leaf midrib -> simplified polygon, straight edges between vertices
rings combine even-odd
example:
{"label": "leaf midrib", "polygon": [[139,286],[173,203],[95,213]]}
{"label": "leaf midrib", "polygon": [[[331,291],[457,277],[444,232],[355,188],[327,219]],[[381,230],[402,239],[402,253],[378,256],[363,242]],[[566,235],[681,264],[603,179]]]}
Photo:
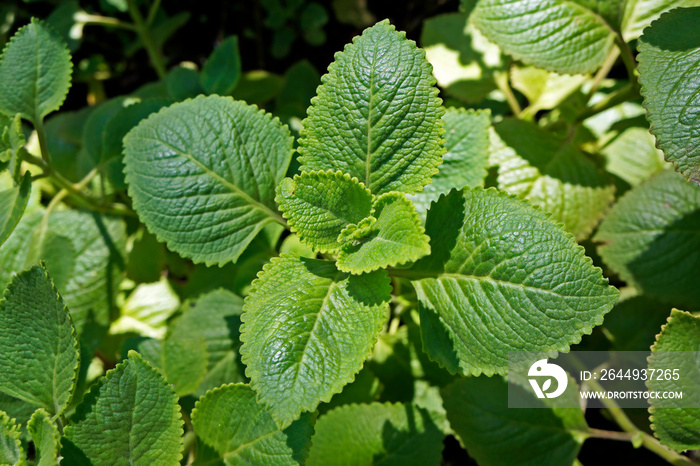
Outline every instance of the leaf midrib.
{"label": "leaf midrib", "polygon": [[367,121],[368,129],[367,142],[366,161],[365,159],[366,171],[365,184],[371,191],[370,176],[371,142],[372,144],[372,116],[373,108],[374,86],[376,66],[377,50],[376,43],[374,47],[370,75],[370,82],[368,107],[368,116]]}

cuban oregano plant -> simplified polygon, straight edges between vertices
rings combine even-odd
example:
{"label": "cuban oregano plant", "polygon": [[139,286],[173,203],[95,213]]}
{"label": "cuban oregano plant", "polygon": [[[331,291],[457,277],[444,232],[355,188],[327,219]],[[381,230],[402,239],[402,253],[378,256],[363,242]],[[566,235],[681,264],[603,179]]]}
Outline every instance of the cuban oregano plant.
{"label": "cuban oregano plant", "polygon": [[[652,436],[636,426],[614,402],[606,407],[624,433],[590,427],[582,410],[535,399],[528,386],[503,378],[530,366],[508,356],[523,351],[543,360],[574,349],[650,350],[649,369],[664,367],[665,351],[700,352],[697,287],[700,270],[700,194],[698,159],[699,8],[671,9],[689,2],[617,1],[614,6],[588,1],[464,0],[461,11],[426,20],[420,47],[385,19],[362,31],[335,58],[321,78],[307,61],[293,66],[280,84],[262,71],[245,72],[237,36],[223,38],[199,71],[188,65],[168,69],[162,43],[181,19],[163,14],[157,1],[145,16],[136,3],[127,2],[131,22],[69,10],[75,25],[115,25],[138,35],[160,79],[127,95],[98,99],[95,106],[57,113],[71,87],[72,65],[69,50],[52,26],[36,18],[13,34],[0,60],[0,234],[0,354],[0,464],[42,464],[441,464],[445,436],[453,436],[479,464],[572,464],[587,437],[625,439],[679,465],[691,460],[677,452],[700,447],[699,407],[650,405]],[[684,384],[648,381],[649,390],[688,390],[692,397],[700,376],[693,362],[686,364]],[[508,409],[510,391],[541,404],[539,409]],[[576,399],[578,387],[572,378],[565,399]]]}

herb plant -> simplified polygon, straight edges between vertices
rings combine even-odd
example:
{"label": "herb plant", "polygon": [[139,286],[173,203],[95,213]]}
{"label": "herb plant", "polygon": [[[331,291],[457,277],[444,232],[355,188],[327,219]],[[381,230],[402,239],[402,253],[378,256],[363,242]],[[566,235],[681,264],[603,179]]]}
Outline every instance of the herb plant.
{"label": "herb plant", "polygon": [[[85,109],[59,112],[75,74],[67,45],[47,22],[33,18],[7,42],[0,63],[0,284],[6,288],[0,304],[0,464],[373,464],[441,464],[446,437],[455,438],[479,464],[572,464],[587,438],[626,440],[675,464],[693,464],[687,450],[700,449],[700,409],[650,407],[652,434],[611,400],[606,409],[623,432],[599,429],[578,408],[508,409],[509,352],[528,351],[551,357],[571,349],[653,350],[648,365],[658,364],[654,351],[700,351],[700,98],[700,7],[694,1],[663,1],[464,0],[461,11],[426,19],[419,47],[385,19],[368,28],[336,55],[303,116],[289,81],[268,94],[253,84],[267,75],[244,72],[237,37],[224,38],[199,71],[188,65],[169,69],[158,34],[159,1],[144,16],[137,2],[126,1],[132,22],[93,14],[73,16],[74,21],[125,29],[138,35],[160,80]],[[303,11],[320,7],[313,27],[301,26],[307,41],[321,42],[326,9],[310,1]],[[700,367],[688,367],[683,387],[669,380],[651,390],[689,389],[700,384]],[[315,72],[302,62],[289,77]],[[271,18],[283,2],[264,2]]]}

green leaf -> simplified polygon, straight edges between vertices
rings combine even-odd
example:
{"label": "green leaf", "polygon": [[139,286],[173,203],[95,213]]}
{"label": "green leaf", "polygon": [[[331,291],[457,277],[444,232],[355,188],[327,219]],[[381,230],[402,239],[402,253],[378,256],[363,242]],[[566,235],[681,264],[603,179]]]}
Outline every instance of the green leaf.
{"label": "green leaf", "polygon": [[608,172],[617,176],[634,187],[655,173],[660,171],[670,166],[664,160],[663,153],[654,146],[654,137],[649,133],[648,128],[636,127],[630,127],[606,144],[600,153],[605,159],[606,163],[605,167]]}
{"label": "green leaf", "polygon": [[20,429],[16,424],[14,419],[12,419],[4,412],[0,410],[0,464],[7,465],[25,465],[25,456],[20,439]]}
{"label": "green leaf", "polygon": [[532,121],[539,111],[552,109],[558,106],[569,96],[578,89],[586,81],[586,77],[581,75],[561,75],[531,66],[514,66],[511,70],[510,80],[513,88],[523,93],[528,98],[528,105],[524,110],[521,117]]}
{"label": "green leaf", "polygon": [[87,118],[84,125],[82,138],[83,142],[83,146],[95,166],[99,165],[104,158],[103,155],[104,145],[103,141],[105,136],[107,126],[111,120],[127,106],[127,97],[118,97],[104,102],[96,106]]}
{"label": "green leaf", "polygon": [[508,408],[509,390],[531,398],[533,404],[537,402],[533,395],[517,385],[509,385],[500,377],[481,377],[460,378],[443,390],[444,404],[450,424],[469,453],[480,465],[508,465],[557,466],[573,463],[585,438],[585,430],[579,430],[586,425],[582,411],[574,408],[524,408],[518,409]]}
{"label": "green leaf", "polygon": [[625,281],[642,293],[678,306],[685,305],[692,308],[700,308],[700,297],[697,292],[697,279],[700,266],[700,191],[696,185],[685,182],[680,174],[668,170],[659,173],[628,192],[616,203],[598,229],[594,240],[600,243],[598,251],[605,263]]}
{"label": "green leaf", "polygon": [[[700,406],[700,368],[695,357],[674,357],[673,352],[700,352],[700,318],[688,313],[674,309],[652,348],[652,354],[648,357],[649,369],[666,370],[676,368],[681,375],[679,380],[664,380],[654,377],[646,381],[647,387],[650,391],[679,391],[683,392],[682,404],[687,407],[670,407],[677,402],[673,400],[664,400],[650,401],[651,427],[662,443],[678,451],[700,449],[700,408],[688,408],[687,406]],[[664,407],[658,407],[656,402],[662,402]]]}
{"label": "green leaf", "polygon": [[426,255],[430,254],[429,238],[424,234],[424,229],[412,203],[402,193],[389,193],[379,196],[372,206],[371,218],[376,219],[368,228],[358,228],[362,225],[350,225],[341,232],[337,240],[343,243],[342,249],[338,256],[337,266],[340,271],[357,274],[368,272],[382,268],[413,262]]}
{"label": "green leaf", "polygon": [[442,109],[431,67],[425,59],[425,53],[386,20],[367,29],[340,53],[329,67],[329,73],[325,75],[304,121],[299,151],[302,171],[339,170],[357,178],[375,194],[397,191],[411,194],[421,190],[436,172],[444,150],[442,146]]}
{"label": "green leaf", "polygon": [[700,7],[673,10],[663,15],[646,30],[640,40],[638,56],[641,88],[648,119],[651,124],[651,132],[656,136],[658,145],[664,152],[666,156],[687,179],[700,183],[700,34],[697,25],[700,20]]}
{"label": "green leaf", "polygon": [[166,381],[174,386],[176,394],[180,397],[195,393],[205,377],[208,363],[207,345],[203,338],[198,338],[175,339],[169,338],[164,341],[153,339],[147,339],[137,346],[142,357],[154,367],[160,370]]}
{"label": "green leaf", "polygon": [[262,70],[254,70],[242,74],[238,83],[232,94],[235,99],[244,101],[250,104],[256,104],[261,106],[271,100],[278,94],[285,84],[285,80],[282,76]]}
{"label": "green leaf", "polygon": [[284,76],[284,83],[275,99],[275,108],[277,114],[286,115],[301,118],[306,117],[308,108],[311,100],[316,94],[317,87],[321,84],[321,78],[315,67],[307,60],[301,60],[288,68]]}
{"label": "green leaf", "polygon": [[227,38],[219,44],[210,56],[202,69],[200,76],[200,82],[203,89],[209,94],[230,95],[237,86],[241,73],[241,61],[238,44],[238,39],[235,35]]}
{"label": "green leaf", "polygon": [[164,276],[160,281],[148,284],[142,284],[136,287],[124,303],[121,309],[121,315],[110,327],[110,334],[117,334],[133,332],[143,336],[159,339],[165,336],[167,329],[167,320],[181,307],[179,298]]}
{"label": "green leaf", "polygon": [[208,356],[207,372],[203,381],[195,393],[200,396],[212,389],[227,383],[245,381],[244,369],[239,356],[241,313],[243,308],[243,300],[229,291],[223,290],[216,290],[199,297],[193,304],[186,306],[180,318],[172,325],[169,340],[204,339]]}
{"label": "green leaf", "polygon": [[284,223],[274,204],[275,187],[285,175],[292,153],[292,141],[287,128],[281,125],[278,120],[252,106],[223,97],[211,96],[174,104],[143,121],[127,135],[124,141],[127,183],[136,211],[151,231],[172,250],[195,261],[221,265],[237,259],[246,247],[264,226],[276,220]]}
{"label": "green leaf", "polygon": [[222,461],[228,465],[248,464],[253,465],[302,465],[307,457],[313,431],[313,417],[307,414],[284,430],[279,430],[272,417],[261,404],[256,403],[255,393],[248,385],[238,384],[230,384],[210,391],[196,403],[192,416],[192,422],[199,446],[196,464],[209,464]]}
{"label": "green leaf", "polygon": [[649,348],[653,343],[661,325],[665,322],[671,310],[670,306],[644,295],[638,295],[625,298],[621,298],[610,313],[606,315],[602,330],[611,342],[611,349],[615,351],[649,351]]}
{"label": "green leaf", "polygon": [[577,149],[573,141],[560,139],[531,123],[513,119],[506,119],[496,125],[493,143],[493,160],[498,163],[498,188],[525,199],[551,213],[554,219],[564,224],[579,240],[584,239],[589,235],[607,211],[614,198],[614,186],[609,178],[589,159]]}
{"label": "green leaf", "polygon": [[177,465],[181,459],[183,426],[176,394],[159,373],[146,362],[138,353],[131,351],[127,359],[109,372],[92,388],[78,408],[65,432],[62,454],[69,464],[150,465],[154,464]]}
{"label": "green leaf", "polygon": [[[25,137],[22,131],[20,114],[17,114],[14,119],[8,118],[7,126],[0,122],[0,162],[5,163],[20,157],[21,152],[20,152],[26,143]],[[4,120],[4,115],[0,114],[0,115]]]}
{"label": "green leaf", "polygon": [[53,415],[59,415],[64,411],[71,398],[79,363],[78,343],[70,314],[43,266],[36,266],[15,276],[4,295],[4,300],[0,301],[0,385],[0,391],[44,409]]}
{"label": "green leaf", "polygon": [[60,449],[60,435],[56,426],[53,422],[49,414],[43,409],[37,409],[28,424],[28,429],[34,444],[36,453],[35,452],[36,466],[56,466]]}
{"label": "green leaf", "polygon": [[283,428],[299,417],[301,411],[314,411],[321,401],[327,402],[347,384],[361,368],[387,319],[390,288],[386,273],[381,271],[360,275],[349,275],[338,272],[332,262],[284,255],[271,261],[253,284],[250,294],[245,303],[241,333],[241,354],[253,387],[258,394],[258,399],[269,407],[269,411],[277,424]]}
{"label": "green leaf", "polygon": [[497,88],[494,73],[504,71],[506,67],[499,48],[487,40],[464,13],[449,13],[428,18],[424,21],[420,41],[421,45],[425,50],[427,59],[433,67],[433,73],[439,86],[444,89],[447,95],[469,103],[479,103]]}
{"label": "green leaf", "polygon": [[434,204],[428,215],[426,231],[431,240],[432,254],[418,262],[403,274],[412,279],[420,305],[420,318],[424,349],[430,357],[452,372],[476,375],[508,372],[508,351],[531,351],[552,354],[557,351],[565,351],[603,321],[603,315],[611,309],[619,294],[615,288],[610,286],[573,238],[543,212],[493,189],[478,189],[454,191]]}
{"label": "green leaf", "polygon": [[672,9],[682,7],[692,7],[698,5],[697,0],[626,0],[623,14],[621,30],[624,40],[628,42],[639,37],[642,33],[644,29],[648,26],[663,13]]}
{"label": "green leaf", "polygon": [[31,191],[31,175],[28,171],[24,176],[20,185],[0,192],[0,246],[4,243],[15,229],[21,218],[27,205]]}
{"label": "green leaf", "polygon": [[13,117],[17,113],[37,126],[47,114],[58,109],[62,104],[70,87],[72,66],[70,55],[64,43],[42,22],[33,18],[30,23],[19,30],[7,44],[0,60],[0,112]]}
{"label": "green leaf", "polygon": [[166,88],[169,97],[177,101],[181,101],[186,99],[193,98],[204,93],[200,83],[200,76],[197,71],[188,67],[178,66],[168,73],[165,79]]}
{"label": "green leaf", "polygon": [[373,464],[414,466],[440,465],[443,435],[427,410],[412,405],[371,403],[366,405],[347,405],[334,409],[320,418],[317,422],[307,465],[311,466],[328,464],[330,458],[335,465]]}
{"label": "green leaf", "polygon": [[47,149],[51,157],[52,167],[69,180],[73,182],[78,182],[86,176],[95,166],[87,151],[83,146],[83,131],[85,123],[94,107],[86,107],[79,111],[69,112],[64,111],[51,116],[45,123],[46,141]]}
{"label": "green leaf", "polygon": [[338,236],[347,225],[357,223],[371,214],[373,197],[369,190],[355,178],[341,172],[325,171],[327,172],[304,172],[292,179],[286,178],[278,185],[276,201],[279,205],[293,232],[297,232],[303,241],[316,250],[323,252],[334,252],[339,250],[341,245],[338,241]]}
{"label": "green leaf", "polygon": [[535,2],[528,0],[479,0],[471,15],[471,19],[487,38],[499,45],[504,52],[525,63],[559,73],[572,74],[584,74],[594,72],[602,65],[614,42],[614,33],[598,14],[573,1],[565,0],[543,0]]}
{"label": "green leaf", "polygon": [[471,110],[448,108],[443,117],[445,126],[446,152],[443,156],[443,164],[439,166],[439,171],[433,178],[432,182],[426,186],[423,191],[409,197],[424,220],[431,203],[437,201],[441,194],[447,194],[453,189],[460,189],[466,186],[474,187],[483,185],[487,172],[489,153],[489,128],[491,123],[490,110]]}

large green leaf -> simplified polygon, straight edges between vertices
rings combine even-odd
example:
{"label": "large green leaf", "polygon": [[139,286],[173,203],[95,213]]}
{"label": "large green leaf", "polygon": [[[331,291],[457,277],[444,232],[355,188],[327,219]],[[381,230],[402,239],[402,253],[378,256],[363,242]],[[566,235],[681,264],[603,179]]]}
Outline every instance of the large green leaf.
{"label": "large green leaf", "polygon": [[[614,33],[603,19],[595,12],[574,1],[566,0],[479,0],[471,14],[471,19],[486,36],[501,47],[503,51],[526,63],[558,73],[577,74],[592,73],[602,65],[614,42]],[[462,0],[466,3],[473,3],[473,0]]]}
{"label": "large green leaf", "polygon": [[37,124],[48,114],[61,106],[70,87],[72,65],[70,55],[64,43],[42,22],[33,18],[31,23],[22,28],[15,34],[7,45],[0,60],[0,112],[13,116],[18,113],[25,119]]}
{"label": "large green leaf", "polygon": [[304,411],[313,411],[321,401],[327,401],[354,377],[361,368],[388,317],[389,283],[385,272],[381,271],[360,275],[350,275],[339,272],[333,262],[284,255],[279,258],[274,258],[255,282],[245,303],[241,333],[241,354],[253,387],[279,426],[286,427]]}
{"label": "large green leaf", "polygon": [[277,190],[276,200],[284,216],[289,222],[292,231],[297,232],[302,240],[313,248],[322,252],[334,252],[340,249],[341,245],[338,241],[338,237],[343,229],[350,224],[358,223],[371,214],[373,197],[369,190],[355,178],[341,172],[325,171],[327,172],[305,172],[290,179],[283,180]]}
{"label": "large green leaf", "polygon": [[645,28],[648,26],[663,13],[674,8],[699,6],[697,0],[626,0],[621,24],[621,29],[622,35],[625,41],[630,41],[640,36]]}
{"label": "large green leaf", "polygon": [[540,408],[508,408],[509,391],[517,392],[517,396],[529,397],[534,405],[538,402],[532,393],[516,385],[509,385],[500,376],[460,378],[443,390],[443,399],[450,424],[471,456],[481,465],[507,465],[555,466],[572,464],[585,438],[587,429],[582,411],[575,408],[564,408],[554,409],[546,407],[543,402]]}
{"label": "large green leaf", "polygon": [[78,407],[65,432],[62,454],[69,464],[122,465],[178,465],[181,457],[183,426],[176,394],[159,373],[146,362],[138,353],[131,351],[128,358],[112,370],[93,387]]}
{"label": "large green leaf", "polygon": [[0,246],[4,243],[14,230],[21,218],[27,205],[31,191],[31,174],[27,172],[23,178],[21,184],[6,190],[0,192]]}
{"label": "large green leaf", "polygon": [[198,298],[193,304],[187,306],[180,317],[171,327],[169,339],[173,340],[204,339],[208,356],[207,372],[203,381],[195,393],[200,396],[209,390],[228,383],[245,381],[244,371],[239,354],[240,342],[239,337],[240,317],[243,306],[243,300],[232,293],[224,290],[216,290]]}
{"label": "large green leaf", "polygon": [[413,262],[430,253],[429,239],[424,233],[424,229],[413,205],[403,194],[394,192],[380,195],[372,206],[372,216],[357,225],[350,225],[342,231],[338,238],[343,245],[337,261],[337,266],[340,271],[357,274],[368,272],[382,268]]}
{"label": "large green leaf", "polygon": [[603,321],[603,315],[611,309],[618,296],[618,291],[610,286],[573,238],[543,212],[494,189],[477,189],[454,191],[434,204],[428,215],[426,229],[433,251],[431,255],[417,262],[411,270],[394,272],[411,278],[420,302],[421,326],[424,348],[430,357],[451,371],[474,375],[504,373],[508,370],[508,351],[556,352],[566,350]]}
{"label": "large green leaf", "polygon": [[[683,400],[667,399],[650,401],[651,425],[657,437],[665,444],[678,451],[700,448],[700,407],[700,372],[697,357],[700,352],[700,318],[689,313],[674,309],[652,348],[652,353],[649,358],[649,369],[664,371],[678,369],[680,377],[677,381],[671,377],[653,377],[647,380],[647,387],[650,391],[669,392],[683,392]],[[695,352],[693,353],[681,353],[684,357],[675,356],[673,352]],[[680,401],[682,406],[672,406]],[[664,403],[661,407],[656,404]]]}
{"label": "large green leaf", "polygon": [[284,430],[280,430],[271,416],[261,404],[256,403],[256,394],[248,385],[232,384],[223,386],[209,392],[198,401],[192,414],[192,422],[198,441],[197,464],[215,464],[263,466],[292,465],[302,465],[307,457],[313,431],[313,417],[309,415],[304,416]]}
{"label": "large green leaf", "polygon": [[598,250],[605,263],[624,280],[644,294],[666,301],[678,306],[700,308],[700,296],[697,292],[697,278],[700,273],[700,189],[695,185],[685,182],[680,174],[672,171],[663,171],[626,193],[612,209],[600,226],[594,240],[601,243]]}
{"label": "large green leaf", "polygon": [[173,105],[144,120],[126,136],[124,141],[127,182],[134,206],[141,219],[160,240],[166,242],[170,249],[197,262],[222,265],[236,260],[264,225],[277,221],[284,223],[274,204],[275,188],[285,175],[292,153],[292,141],[288,130],[276,119],[252,106],[225,97],[211,96],[198,98]]}
{"label": "large green leaf", "polygon": [[310,453],[307,464],[311,466],[332,464],[339,466],[344,465],[377,464],[397,466],[427,466],[440,465],[443,435],[428,411],[413,405],[372,403],[364,405],[347,405],[334,409],[320,418],[316,425]]}
{"label": "large green leaf", "polygon": [[53,415],[61,414],[71,399],[79,363],[78,343],[69,312],[43,266],[35,266],[28,270],[16,275],[5,292],[4,300],[0,302],[0,391],[45,409]]}
{"label": "large green leaf", "polygon": [[533,124],[521,120],[507,119],[495,126],[495,135],[493,143],[493,159],[498,165],[498,188],[528,200],[551,214],[555,220],[562,222],[578,239],[586,238],[607,211],[614,198],[614,186],[609,178],[569,140],[561,140]]}
{"label": "large green leaf", "polygon": [[446,152],[443,156],[443,162],[439,167],[439,171],[433,178],[431,183],[425,186],[424,190],[409,197],[424,220],[431,203],[437,201],[440,195],[449,193],[453,189],[460,189],[466,186],[474,187],[482,185],[486,177],[489,154],[489,129],[491,122],[489,110],[471,110],[448,108],[443,117],[445,127],[445,142]]}
{"label": "large green leaf", "polygon": [[14,419],[12,419],[4,412],[0,410],[0,464],[16,466],[25,464],[24,452],[20,440],[20,429],[16,424]]}
{"label": "large green leaf", "polygon": [[639,66],[641,91],[644,96],[644,104],[648,111],[647,117],[651,124],[651,131],[656,136],[658,145],[664,152],[666,156],[686,178],[700,184],[700,31],[697,26],[700,21],[700,7],[673,10],[663,15],[646,30],[640,40]]}
{"label": "large green leaf", "polygon": [[56,426],[47,412],[42,409],[38,409],[32,416],[28,424],[28,429],[35,447],[36,466],[56,466],[60,448],[60,435]]}
{"label": "large green leaf", "polygon": [[375,194],[396,191],[414,193],[421,190],[436,172],[444,150],[442,146],[442,110],[437,88],[424,52],[385,20],[367,29],[340,53],[329,67],[329,73],[325,75],[304,121],[300,143],[300,160],[303,171],[326,170],[340,170],[360,180]]}

